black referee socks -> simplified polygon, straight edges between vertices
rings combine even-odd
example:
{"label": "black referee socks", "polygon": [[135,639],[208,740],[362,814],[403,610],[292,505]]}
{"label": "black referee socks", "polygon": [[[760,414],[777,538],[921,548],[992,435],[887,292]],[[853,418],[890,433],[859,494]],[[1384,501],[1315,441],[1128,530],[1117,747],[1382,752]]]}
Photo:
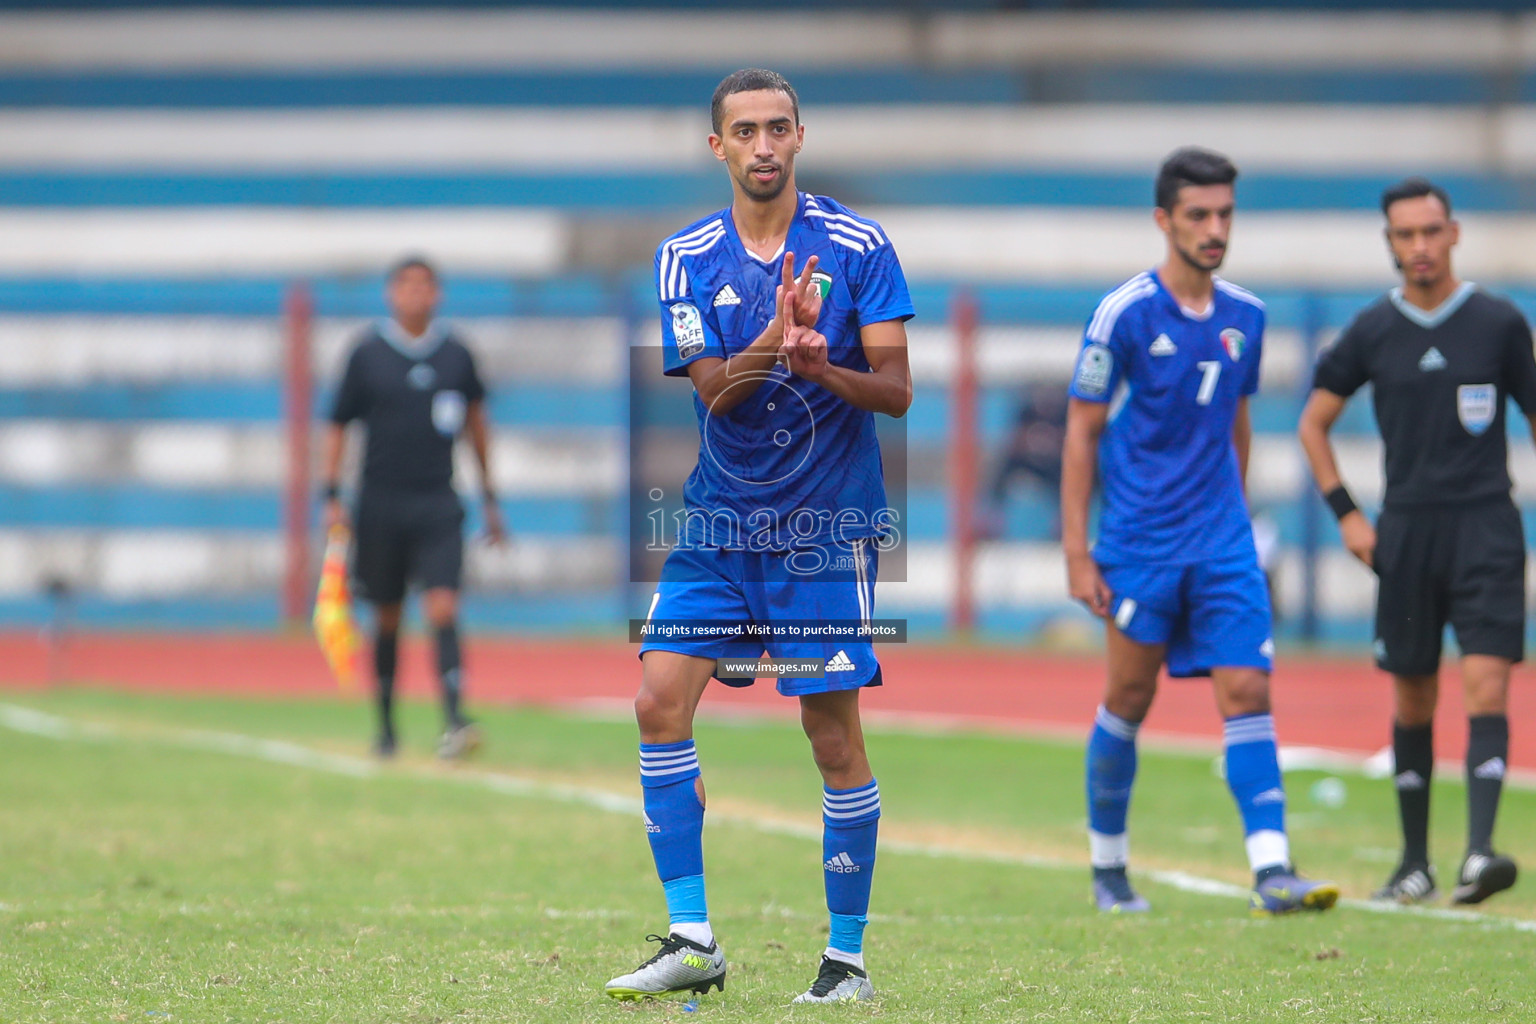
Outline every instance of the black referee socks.
{"label": "black referee socks", "polygon": [[1393,747],[1395,766],[1395,783],[1399,806],[1404,847],[1403,864],[1426,865],[1430,862],[1427,845],[1430,799],[1430,785],[1433,769],[1433,749],[1432,724],[1409,726],[1393,723]]}
{"label": "black referee socks", "polygon": [[1508,757],[1509,735],[1508,719],[1505,714],[1470,716],[1469,721],[1469,741],[1466,760],[1466,777],[1468,793],[1468,852],[1492,853],[1492,838]]}
{"label": "black referee socks", "polygon": [[461,674],[461,655],[459,638],[456,625],[450,625],[436,629],[436,646],[437,666],[446,722],[451,729],[463,724],[460,708]]}
{"label": "black referee socks", "polygon": [[374,664],[376,684],[376,699],[379,716],[379,725],[381,736],[393,738],[393,695],[397,664],[398,648],[398,632],[379,631],[374,637]]}

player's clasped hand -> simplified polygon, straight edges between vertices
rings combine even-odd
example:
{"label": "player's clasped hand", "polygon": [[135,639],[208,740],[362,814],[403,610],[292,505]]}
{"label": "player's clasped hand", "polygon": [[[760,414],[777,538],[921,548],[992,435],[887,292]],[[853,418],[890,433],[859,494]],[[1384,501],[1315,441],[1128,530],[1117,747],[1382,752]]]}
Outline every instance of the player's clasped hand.
{"label": "player's clasped hand", "polygon": [[824,376],[827,368],[827,346],[825,336],[797,322],[798,301],[793,290],[784,295],[784,317],[786,324],[783,341],[779,350],[789,370],[794,374],[808,380],[817,380]]}
{"label": "player's clasped hand", "polygon": [[1112,594],[1097,565],[1089,555],[1068,556],[1067,562],[1070,597],[1081,602],[1097,616],[1104,618],[1108,616]]}
{"label": "player's clasped hand", "polygon": [[779,295],[793,297],[792,314],[785,317],[786,324],[795,324],[813,329],[819,320],[823,302],[819,286],[812,278],[820,258],[811,255],[797,278],[794,268],[794,252],[786,251],[782,267],[783,281]]}
{"label": "player's clasped hand", "polygon": [[788,328],[798,326],[813,328],[819,319],[822,306],[822,297],[819,288],[812,278],[819,261],[815,255],[810,258],[797,279],[794,270],[795,253],[786,250],[782,264],[782,283],[777,286],[775,292],[774,317],[768,327],[768,332],[779,336],[781,341],[788,336]]}

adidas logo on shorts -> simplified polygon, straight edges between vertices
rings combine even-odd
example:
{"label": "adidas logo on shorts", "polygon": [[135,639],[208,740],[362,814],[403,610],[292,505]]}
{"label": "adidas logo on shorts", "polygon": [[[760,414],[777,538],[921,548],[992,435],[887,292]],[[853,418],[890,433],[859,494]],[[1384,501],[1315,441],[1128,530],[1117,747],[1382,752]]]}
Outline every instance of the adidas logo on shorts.
{"label": "adidas logo on shorts", "polygon": [[856,669],[855,665],[843,650],[839,650],[831,660],[827,662],[825,669],[826,673],[852,671]]}

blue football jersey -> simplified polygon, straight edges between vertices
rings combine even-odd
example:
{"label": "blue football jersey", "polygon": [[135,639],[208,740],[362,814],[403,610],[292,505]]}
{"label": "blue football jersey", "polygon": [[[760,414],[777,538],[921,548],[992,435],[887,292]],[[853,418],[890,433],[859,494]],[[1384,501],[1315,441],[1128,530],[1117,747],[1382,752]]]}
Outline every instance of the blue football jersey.
{"label": "blue football jersey", "polygon": [[[699,459],[686,484],[684,496],[692,527],[709,517],[709,538],[694,541],[714,546],[777,550],[880,535],[890,525],[873,415],[779,365],[764,376],[750,396],[723,415],[711,414],[695,391],[694,401],[701,437]],[[665,373],[686,376],[688,364],[705,357],[726,358],[750,346],[773,318],[776,287],[781,283],[782,255],[765,262],[745,249],[728,208],[702,219],[662,242],[655,257]],[[820,259],[815,276],[824,298],[816,330],[826,336],[829,362],[854,370],[869,371],[859,332],[866,324],[910,318],[915,313],[897,255],[880,226],[827,198],[802,193],[785,244],[799,272],[813,255]]]}
{"label": "blue football jersey", "polygon": [[1103,297],[1088,324],[1070,390],[1076,399],[1113,403],[1098,451],[1102,502],[1094,559],[1105,565],[1133,562],[1186,563],[1253,552],[1252,532],[1232,433],[1239,400],[1257,391],[1265,318],[1264,303],[1247,291],[1217,277],[1209,315],[1196,315],[1182,308],[1152,270],[1138,275]]}

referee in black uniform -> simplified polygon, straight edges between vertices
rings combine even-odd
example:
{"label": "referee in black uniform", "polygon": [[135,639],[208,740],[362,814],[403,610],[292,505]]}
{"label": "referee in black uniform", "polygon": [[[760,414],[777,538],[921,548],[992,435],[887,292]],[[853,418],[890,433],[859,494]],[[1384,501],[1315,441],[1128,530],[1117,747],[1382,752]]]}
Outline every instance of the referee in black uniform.
{"label": "referee in black uniform", "polygon": [[367,433],[361,485],[355,507],[352,574],[360,597],[375,608],[374,659],[379,717],[378,754],[388,757],[396,751],[393,698],[402,605],[409,582],[422,588],[424,614],[435,634],[436,659],[445,719],[438,755],[453,759],[479,744],[479,733],[461,709],[461,652],[456,622],[463,556],[463,508],[452,484],[454,443],[462,431],[468,434],[480,471],[487,535],[496,544],[506,536],[489,475],[489,429],[485,409],[485,391],[470,350],[434,317],[441,293],[438,275],[426,260],[413,257],[399,262],[388,275],[387,297],[391,318],[366,329],[353,347],[332,410],[323,453],[323,485],[328,526],[348,523],[348,514],[340,499],[339,477],[348,422],[362,420]]}
{"label": "referee in black uniform", "polygon": [[[1403,860],[1376,898],[1420,902],[1436,896],[1427,843],[1433,731],[1443,630],[1448,621],[1456,631],[1469,724],[1466,770],[1469,810],[1467,851],[1451,897],[1455,903],[1477,903],[1515,883],[1515,861],[1493,852],[1492,837],[1508,754],[1507,697],[1511,666],[1524,658],[1525,548],[1520,514],[1511,499],[1506,440],[1505,396],[1513,397],[1529,420],[1536,411],[1536,368],[1529,325],[1513,305],[1455,277],[1450,256],[1460,234],[1445,191],[1420,177],[1387,188],[1382,199],[1387,241],[1404,283],[1362,311],[1320,360],[1298,432],[1314,478],[1339,521],[1345,547],[1378,575],[1375,652],[1378,667],[1392,674],[1395,687],[1395,776],[1404,842]],[[1367,382],[1373,386],[1373,405],[1384,443],[1386,484],[1383,507],[1375,528],[1355,506],[1339,474],[1328,434],[1349,396]]]}

